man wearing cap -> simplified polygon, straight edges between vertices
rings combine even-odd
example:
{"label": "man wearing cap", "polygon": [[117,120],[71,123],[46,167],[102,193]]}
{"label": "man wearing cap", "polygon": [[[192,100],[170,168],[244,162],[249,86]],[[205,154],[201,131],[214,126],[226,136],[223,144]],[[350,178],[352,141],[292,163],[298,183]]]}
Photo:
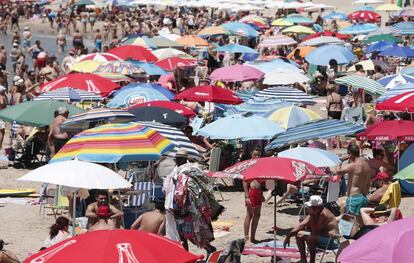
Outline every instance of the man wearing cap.
{"label": "man wearing cap", "polygon": [[326,248],[327,244],[329,249],[337,249],[339,245],[338,239],[332,239],[328,246],[329,236],[336,236],[339,232],[337,220],[331,211],[323,206],[323,201],[321,197],[317,195],[313,195],[305,205],[307,207],[308,213],[304,220],[294,227],[284,240],[284,247],[290,244],[290,237],[295,236],[297,245],[301,256],[301,262],[307,262],[306,249],[306,245],[308,246],[310,255],[310,263],[315,263],[316,247]]}
{"label": "man wearing cap", "polygon": [[378,205],[380,202],[383,196],[387,190],[389,186],[389,182],[390,178],[388,174],[385,172],[380,172],[376,174],[376,175],[372,180],[373,184],[376,188],[376,189],[372,194],[368,195],[368,201],[371,205],[372,204]]}
{"label": "man wearing cap", "polygon": [[[5,94],[6,90],[6,89],[4,86],[0,85],[0,110],[5,109],[7,106],[7,98]],[[2,147],[5,131],[5,122],[2,120],[0,120],[0,149],[2,149]]]}

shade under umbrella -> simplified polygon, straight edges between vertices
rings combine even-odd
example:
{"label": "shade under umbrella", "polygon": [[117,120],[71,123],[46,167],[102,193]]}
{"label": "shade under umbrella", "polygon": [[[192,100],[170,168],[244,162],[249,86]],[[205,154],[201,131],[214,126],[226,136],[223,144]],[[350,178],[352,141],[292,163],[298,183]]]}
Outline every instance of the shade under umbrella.
{"label": "shade under umbrella", "polygon": [[340,158],[335,154],[331,152],[321,149],[315,148],[299,147],[295,147],[297,148],[292,148],[281,152],[276,156],[280,157],[289,158],[304,161],[311,164],[316,167],[331,167],[339,165],[341,162]]}
{"label": "shade under umbrella", "polygon": [[132,113],[136,118],[137,121],[141,121],[156,122],[169,125],[180,128],[187,122],[187,118],[180,114],[172,110],[164,108],[151,106],[152,107],[140,107],[128,108],[128,112]]}

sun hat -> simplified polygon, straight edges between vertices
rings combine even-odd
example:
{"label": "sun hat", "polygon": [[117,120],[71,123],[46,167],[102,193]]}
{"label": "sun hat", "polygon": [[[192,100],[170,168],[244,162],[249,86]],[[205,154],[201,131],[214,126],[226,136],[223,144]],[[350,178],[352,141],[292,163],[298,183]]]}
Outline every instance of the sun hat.
{"label": "sun hat", "polygon": [[310,207],[324,206],[323,205],[323,201],[321,197],[322,196],[316,195],[312,195],[309,200],[308,202],[305,202],[305,206],[309,208]]}
{"label": "sun hat", "polygon": [[185,149],[182,148],[178,150],[175,155],[176,159],[178,157],[184,158],[188,158],[188,151]]}

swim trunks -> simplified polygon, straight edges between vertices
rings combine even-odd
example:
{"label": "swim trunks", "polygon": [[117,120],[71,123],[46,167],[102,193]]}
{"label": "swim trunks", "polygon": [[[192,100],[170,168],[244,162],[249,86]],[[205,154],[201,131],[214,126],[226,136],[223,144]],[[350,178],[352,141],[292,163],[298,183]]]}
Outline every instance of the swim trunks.
{"label": "swim trunks", "polygon": [[[333,250],[338,248],[340,244],[338,239],[334,238],[329,239],[331,238],[328,236],[318,236],[318,242],[317,246],[321,248],[326,248],[329,250]],[[329,241],[329,245],[328,243]]]}
{"label": "swim trunks", "polygon": [[360,210],[362,207],[366,207],[368,203],[368,201],[367,197],[361,194],[359,194],[357,195],[349,196],[346,201],[346,212],[355,215],[360,215]]}
{"label": "swim trunks", "polygon": [[262,191],[261,189],[251,188],[249,190],[249,196],[252,209],[253,208],[262,206],[261,205],[263,200],[263,196]]}

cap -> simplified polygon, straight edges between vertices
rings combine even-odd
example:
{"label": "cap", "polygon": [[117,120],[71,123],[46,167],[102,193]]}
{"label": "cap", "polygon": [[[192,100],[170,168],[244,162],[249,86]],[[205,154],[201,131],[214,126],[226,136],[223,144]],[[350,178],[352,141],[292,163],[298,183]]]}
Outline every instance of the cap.
{"label": "cap", "polygon": [[68,112],[68,109],[66,107],[60,106],[62,107],[59,107],[57,111],[58,111],[58,114],[64,114]]}
{"label": "cap", "polygon": [[316,195],[312,195],[309,200],[308,202],[305,202],[305,206],[309,208],[309,207],[322,206],[323,206],[323,201],[321,197],[322,196]]}
{"label": "cap", "polygon": [[372,178],[373,181],[380,180],[388,181],[390,178],[390,176],[385,172],[381,172],[377,173],[375,177]]}
{"label": "cap", "polygon": [[175,157],[178,158],[176,157],[188,158],[188,151],[185,149],[181,148],[176,152]]}
{"label": "cap", "polygon": [[16,42],[14,42],[13,45],[13,47],[18,47],[18,43]]}
{"label": "cap", "polygon": [[110,210],[109,206],[105,205],[100,205],[102,206],[99,206],[96,213],[98,217],[107,217],[111,216]]}

